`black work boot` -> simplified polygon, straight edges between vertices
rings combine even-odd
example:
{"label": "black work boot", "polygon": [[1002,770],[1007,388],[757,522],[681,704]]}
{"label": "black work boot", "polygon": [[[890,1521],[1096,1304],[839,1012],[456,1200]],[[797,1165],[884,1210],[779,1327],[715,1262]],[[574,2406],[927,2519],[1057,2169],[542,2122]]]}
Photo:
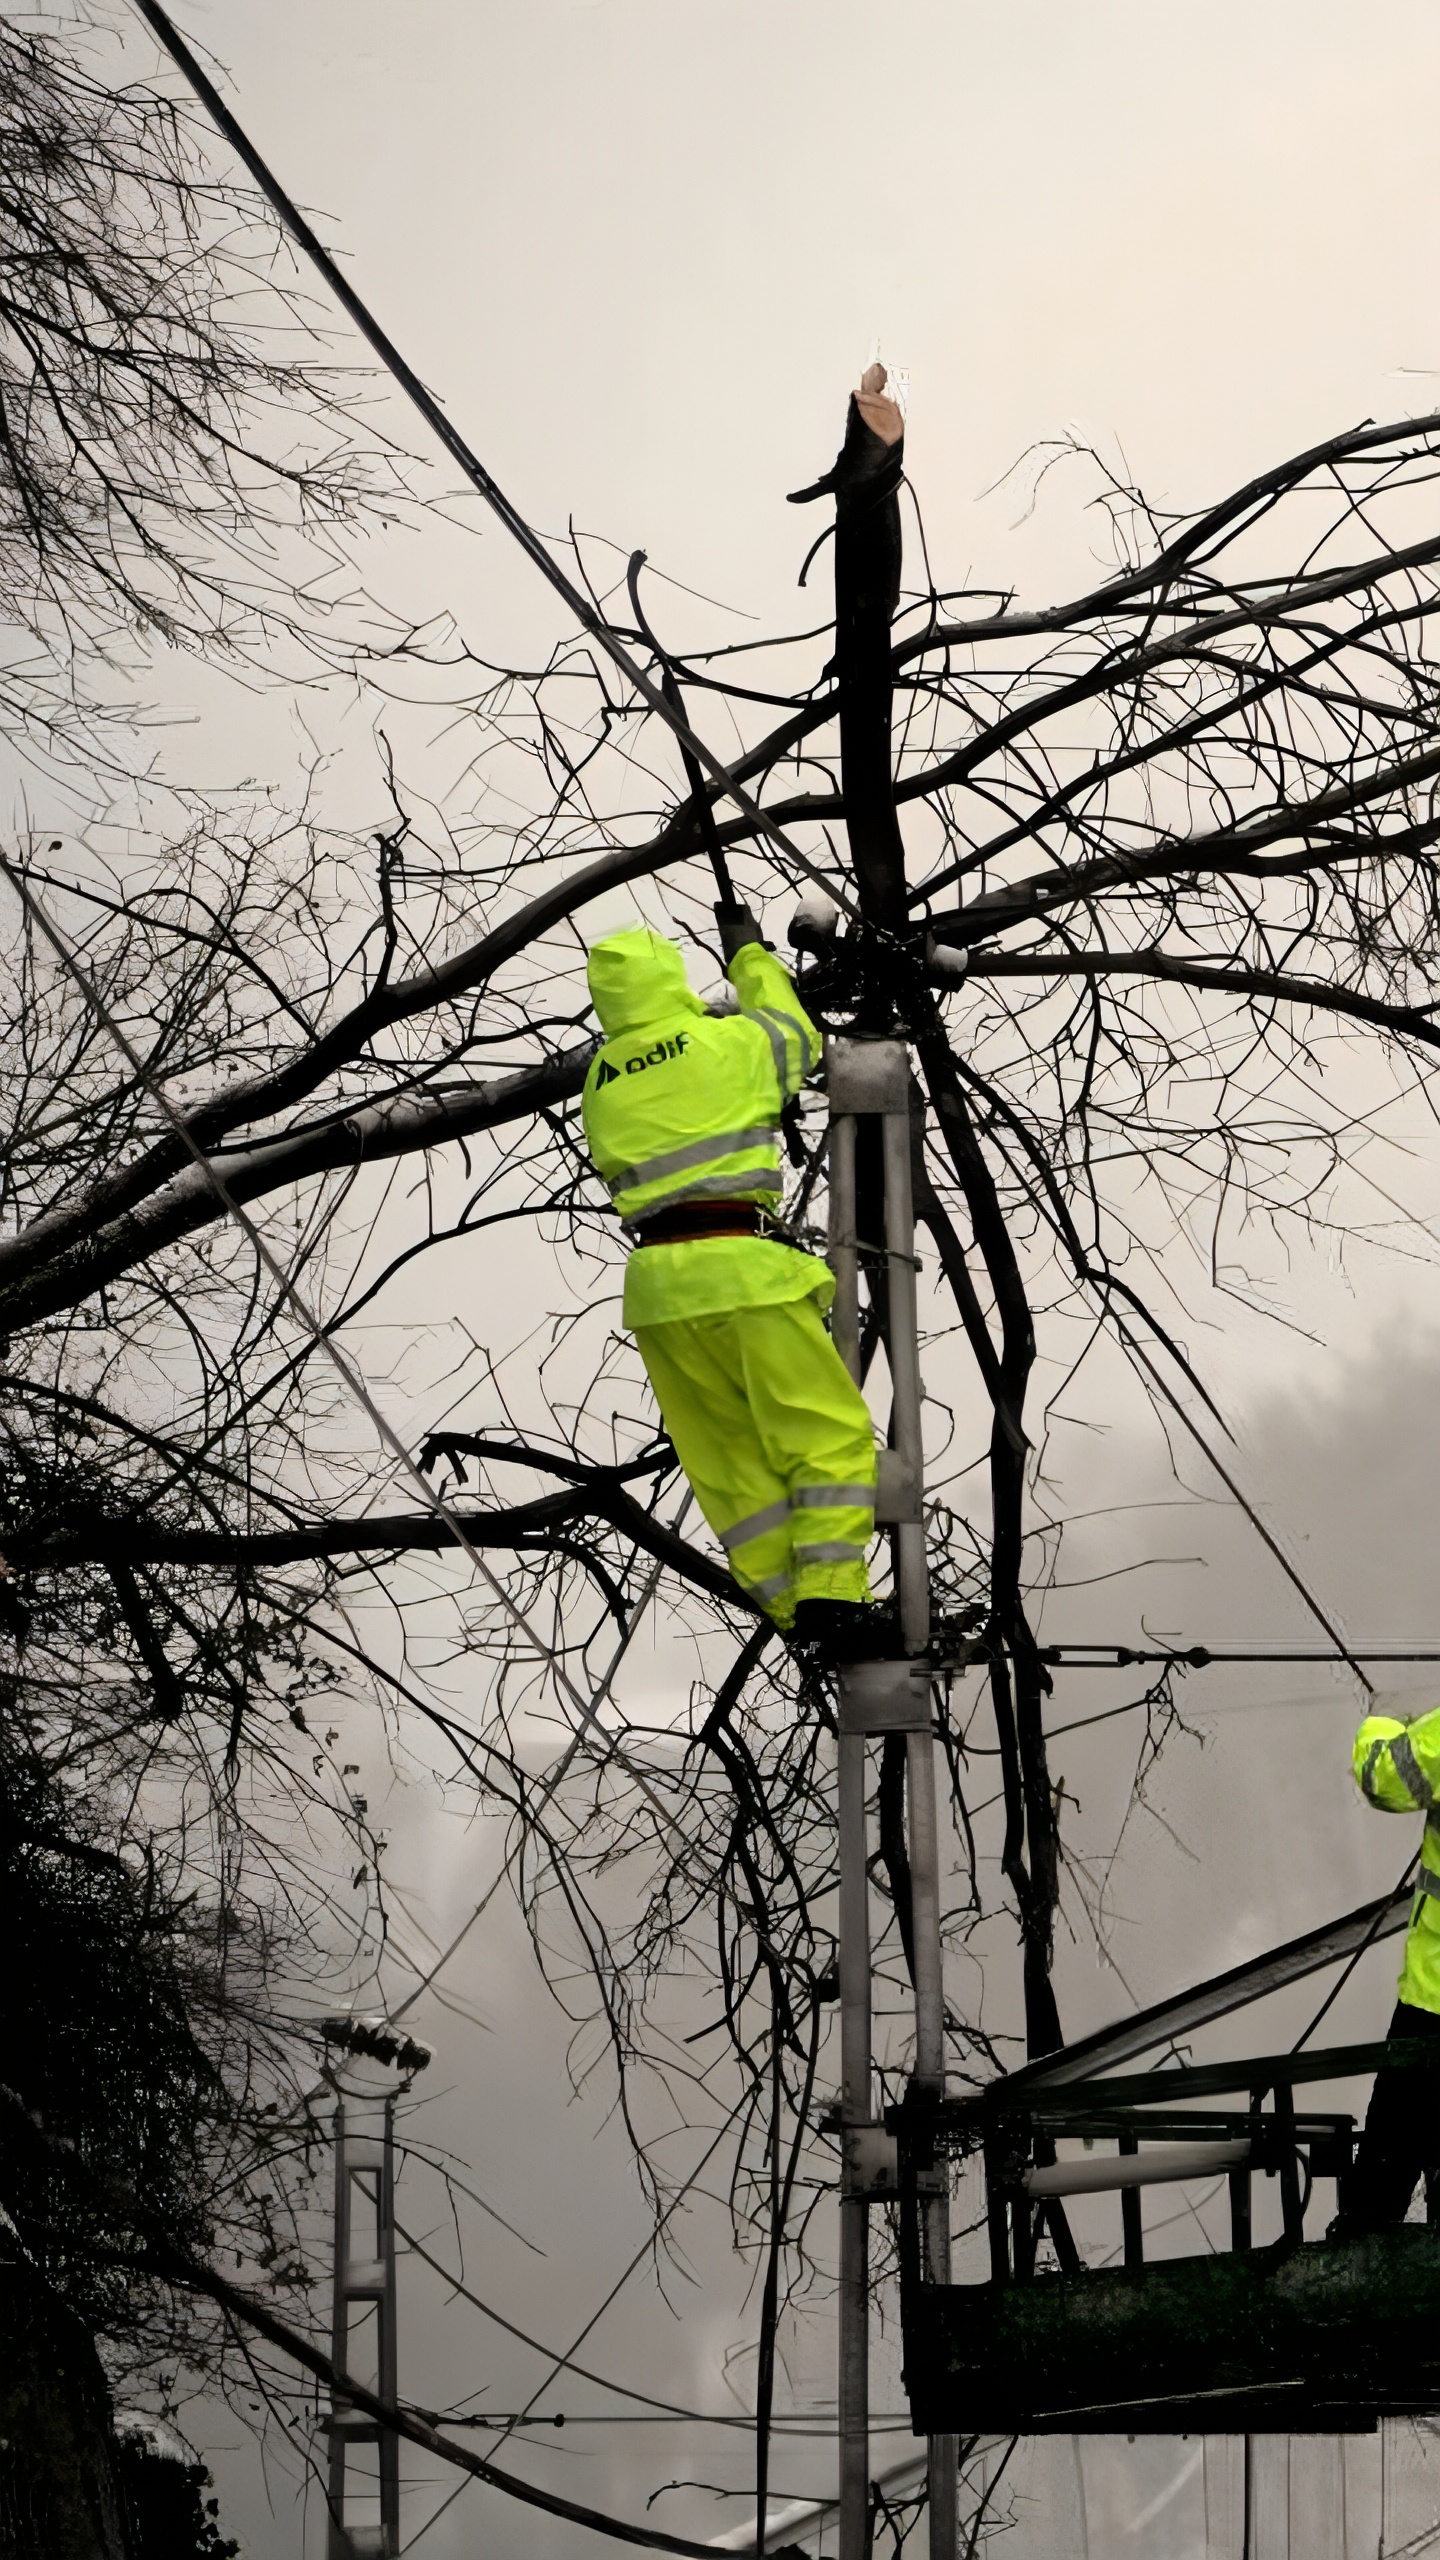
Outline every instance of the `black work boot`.
{"label": "black work boot", "polygon": [[886,1658],[897,1649],[896,1629],[890,1611],[880,1605],[827,1598],[803,1599],[796,1606],[792,1643],[823,1668],[837,1668],[849,1663]]}

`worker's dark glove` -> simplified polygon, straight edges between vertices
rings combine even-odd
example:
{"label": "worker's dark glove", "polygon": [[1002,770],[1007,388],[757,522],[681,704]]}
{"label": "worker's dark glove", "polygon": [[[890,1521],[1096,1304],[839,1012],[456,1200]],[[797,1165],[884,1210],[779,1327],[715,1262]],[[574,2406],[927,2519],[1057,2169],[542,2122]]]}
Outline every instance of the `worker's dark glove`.
{"label": "worker's dark glove", "polygon": [[716,902],[714,911],[722,949],[727,966],[741,949],[751,944],[763,944],[763,938],[759,924],[749,909],[741,902]]}

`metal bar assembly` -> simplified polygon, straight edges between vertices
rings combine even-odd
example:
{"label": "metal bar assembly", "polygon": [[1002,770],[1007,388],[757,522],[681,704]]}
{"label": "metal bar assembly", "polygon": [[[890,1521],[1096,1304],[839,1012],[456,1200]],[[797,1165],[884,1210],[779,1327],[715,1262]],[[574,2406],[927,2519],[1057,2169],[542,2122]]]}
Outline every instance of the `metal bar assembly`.
{"label": "metal bar assembly", "polygon": [[[842,2146],[839,2380],[840,2442],[839,2560],[868,2560],[870,2538],[868,2414],[868,2214],[872,2199],[895,2193],[889,2141],[873,2116],[867,1811],[869,1739],[903,1734],[914,1954],[914,2088],[939,2097],[944,2093],[944,2008],[941,1957],[939,1847],[927,1645],[931,1623],[922,1506],[923,1460],[910,1121],[911,1069],[906,1043],[897,1039],[832,1040],[828,1048],[830,1257],[837,1284],[832,1323],[837,1348],[858,1384],[861,1366],[859,1288],[862,1247],[885,1256],[886,1349],[893,1395],[889,1446],[880,1453],[876,1522],[890,1529],[899,1617],[897,1658],[851,1666],[841,1672],[838,1756],[839,1926],[842,2056]],[[947,2434],[928,2441],[929,2560],[956,2560],[957,2440]],[[884,1237],[858,1236],[857,1135],[862,1118],[880,1122]],[[949,2279],[948,2181],[942,2165],[920,2205],[927,2278],[942,2285]]]}

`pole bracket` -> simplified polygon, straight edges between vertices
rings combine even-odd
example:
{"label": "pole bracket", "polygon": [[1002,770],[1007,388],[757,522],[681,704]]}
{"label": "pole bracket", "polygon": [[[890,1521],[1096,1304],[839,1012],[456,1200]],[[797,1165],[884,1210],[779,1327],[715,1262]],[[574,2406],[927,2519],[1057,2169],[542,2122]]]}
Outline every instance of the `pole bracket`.
{"label": "pole bracket", "polygon": [[826,1048],[826,1086],[831,1116],[909,1114],[911,1072],[908,1048],[903,1040],[830,1038]]}
{"label": "pole bracket", "polygon": [[867,2200],[893,2198],[899,2193],[898,2138],[878,2122],[846,2127],[842,2134],[842,2196]]}
{"label": "pole bracket", "polygon": [[907,1458],[898,1450],[886,1448],[877,1452],[877,1484],[874,1516],[878,1527],[921,1522],[923,1518],[921,1490],[916,1471]]}
{"label": "pole bracket", "polygon": [[842,1735],[858,1736],[930,1731],[930,1697],[931,1667],[924,1657],[849,1664],[842,1667],[839,1678],[839,1730]]}

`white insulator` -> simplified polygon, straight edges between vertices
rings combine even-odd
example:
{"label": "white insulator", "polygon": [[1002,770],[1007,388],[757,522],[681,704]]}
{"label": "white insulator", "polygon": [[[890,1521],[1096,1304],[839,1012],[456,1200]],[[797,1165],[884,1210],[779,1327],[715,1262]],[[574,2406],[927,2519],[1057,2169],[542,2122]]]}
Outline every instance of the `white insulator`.
{"label": "white insulator", "polygon": [[801,897],[791,918],[788,930],[788,940],[797,948],[813,947],[832,939],[838,930],[840,915],[838,907],[823,891],[813,887]]}
{"label": "white insulator", "polygon": [[969,952],[946,944],[931,942],[928,955],[931,968],[938,974],[956,982],[965,978],[969,965]]}

